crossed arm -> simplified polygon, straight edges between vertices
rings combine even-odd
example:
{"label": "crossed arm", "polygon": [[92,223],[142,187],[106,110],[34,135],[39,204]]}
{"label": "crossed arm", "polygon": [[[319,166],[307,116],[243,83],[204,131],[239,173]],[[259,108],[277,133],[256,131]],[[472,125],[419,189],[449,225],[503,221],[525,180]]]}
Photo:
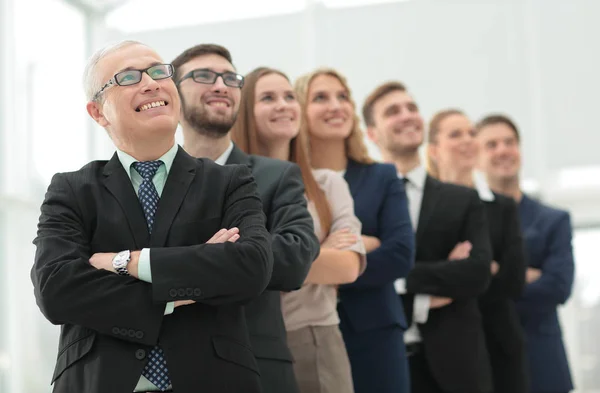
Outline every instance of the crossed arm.
{"label": "crossed arm", "polygon": [[[230,304],[250,301],[261,293],[267,285],[271,272],[273,261],[269,234],[265,228],[261,202],[256,192],[256,187],[248,168],[240,166],[231,174],[232,178],[225,196],[226,200],[222,223],[233,230],[212,240],[222,240],[228,236],[227,241],[183,247],[151,248],[153,267],[157,267],[158,286],[141,281],[132,276],[118,276],[112,272],[112,259],[110,255],[92,255],[90,236],[84,222],[82,213],[67,175],[59,174],[54,177],[42,205],[37,238],[33,241],[37,248],[31,275],[37,304],[48,320],[55,324],[70,324],[83,326],[104,334],[124,339],[124,337],[115,333],[115,328],[133,329],[143,334],[125,338],[132,341],[152,345],[157,341],[166,303],[173,300],[192,300],[210,305]],[[178,287],[192,287],[202,289],[201,293],[172,299],[165,287],[165,282],[174,283]],[[235,227],[239,228],[242,240],[234,239]]]}

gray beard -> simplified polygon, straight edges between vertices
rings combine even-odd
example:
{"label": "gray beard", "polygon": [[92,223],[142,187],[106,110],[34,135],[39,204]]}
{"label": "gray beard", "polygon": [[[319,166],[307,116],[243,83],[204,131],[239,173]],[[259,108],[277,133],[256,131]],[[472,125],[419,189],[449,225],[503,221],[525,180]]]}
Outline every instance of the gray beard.
{"label": "gray beard", "polygon": [[183,97],[181,97],[182,103],[184,120],[198,133],[215,139],[219,139],[226,135],[231,129],[235,123],[237,116],[237,112],[228,118],[215,118],[208,113],[202,105],[195,108],[188,107]]}

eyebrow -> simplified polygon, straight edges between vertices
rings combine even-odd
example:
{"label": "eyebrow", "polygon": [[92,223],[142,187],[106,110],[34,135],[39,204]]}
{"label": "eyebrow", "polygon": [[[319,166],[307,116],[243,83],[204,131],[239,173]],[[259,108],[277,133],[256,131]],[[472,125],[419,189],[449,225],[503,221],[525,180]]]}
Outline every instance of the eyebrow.
{"label": "eyebrow", "polygon": [[[135,70],[139,70],[138,68],[132,67],[131,66],[122,69],[117,72],[118,73],[125,71]],[[160,62],[156,61],[158,62],[152,62],[149,66],[148,68],[154,66],[163,64],[164,63]]]}
{"label": "eyebrow", "polygon": [[394,103],[393,103],[384,108],[383,113],[390,113],[390,111],[397,110],[399,110],[401,106],[400,104]]}
{"label": "eyebrow", "polygon": [[204,67],[205,68],[199,68],[191,70],[192,71],[210,71],[220,73],[236,73],[236,71],[234,70],[227,69],[223,69],[223,71],[218,71],[212,68],[208,68]]}
{"label": "eyebrow", "polygon": [[[265,91],[261,93],[260,92],[260,97],[261,96],[269,94],[276,94],[276,91],[272,90],[268,90],[270,91]],[[287,94],[290,93],[294,94],[294,91],[290,89],[286,90],[282,92]]]}

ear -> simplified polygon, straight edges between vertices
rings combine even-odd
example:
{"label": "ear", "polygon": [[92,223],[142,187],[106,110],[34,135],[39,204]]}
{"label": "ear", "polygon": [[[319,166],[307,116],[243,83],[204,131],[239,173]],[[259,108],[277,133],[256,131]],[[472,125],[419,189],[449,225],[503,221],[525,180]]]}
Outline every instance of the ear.
{"label": "ear", "polygon": [[366,132],[367,130],[367,135],[370,141],[371,140],[375,145],[379,146],[377,134],[374,127],[370,126],[368,126]]}
{"label": "ear", "polygon": [[89,115],[93,118],[96,123],[103,127],[105,127],[109,125],[109,121],[105,118],[103,114],[101,105],[97,102],[93,101],[91,101],[87,103],[86,108]]}
{"label": "ear", "polygon": [[433,163],[437,162],[438,158],[438,150],[437,145],[430,143],[428,143],[427,146],[427,155],[431,161],[435,162]]}

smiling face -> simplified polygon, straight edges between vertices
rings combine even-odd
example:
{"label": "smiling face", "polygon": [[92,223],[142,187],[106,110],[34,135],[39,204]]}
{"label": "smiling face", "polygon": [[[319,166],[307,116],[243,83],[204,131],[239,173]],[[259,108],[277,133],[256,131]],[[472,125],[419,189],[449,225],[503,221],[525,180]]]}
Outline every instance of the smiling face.
{"label": "smiling face", "polygon": [[467,117],[461,114],[450,114],[439,123],[438,132],[433,143],[429,145],[429,153],[436,163],[438,167],[460,172],[466,171],[474,169],[477,159],[478,149],[478,145],[475,139],[475,131],[473,125]]}
{"label": "smiling face", "polygon": [[254,116],[259,136],[261,143],[266,144],[278,141],[288,141],[297,136],[299,131],[300,119],[300,105],[297,100],[291,84],[286,78],[279,74],[275,73],[270,73],[260,78],[256,83],[255,87]]}
{"label": "smiling face", "polygon": [[[195,82],[192,78],[185,79],[179,86],[179,90],[182,100],[183,120],[191,127],[198,132],[217,137],[227,134],[235,122],[240,105],[241,89],[236,87],[230,87],[224,84],[222,77],[218,77],[214,84],[204,84]],[[232,64],[226,59],[216,54],[208,54],[197,57],[182,65],[178,73],[183,76],[195,69],[207,69],[218,73],[229,72],[236,72]]]}
{"label": "smiling face", "polygon": [[395,90],[383,96],[374,103],[373,108],[373,125],[369,126],[367,131],[369,136],[381,149],[398,154],[409,153],[415,153],[424,140],[424,122],[417,105],[409,94],[405,91]]}
{"label": "smiling face", "polygon": [[490,179],[495,182],[505,182],[508,180],[518,179],[521,162],[519,143],[516,132],[508,125],[504,123],[494,123],[480,128],[477,137],[480,147],[480,152],[479,163],[481,170],[485,172]]}
{"label": "smiling face", "polygon": [[339,79],[330,75],[324,74],[315,77],[309,85],[306,112],[308,123],[308,127],[311,138],[326,140],[344,140],[349,137],[354,125],[354,107],[350,101],[348,92]]}
{"label": "smiling face", "polygon": [[[112,86],[103,92],[99,100],[89,102],[87,106],[88,112],[100,126],[106,128],[117,147],[121,148],[136,141],[145,141],[174,136],[179,119],[180,103],[175,84],[171,78],[155,80],[144,72],[139,83],[127,86]],[[105,83],[111,79],[116,74],[127,69],[143,70],[154,65],[164,63],[158,54],[148,47],[140,44],[135,44],[115,50],[104,57],[99,61],[96,68],[99,79]]]}

